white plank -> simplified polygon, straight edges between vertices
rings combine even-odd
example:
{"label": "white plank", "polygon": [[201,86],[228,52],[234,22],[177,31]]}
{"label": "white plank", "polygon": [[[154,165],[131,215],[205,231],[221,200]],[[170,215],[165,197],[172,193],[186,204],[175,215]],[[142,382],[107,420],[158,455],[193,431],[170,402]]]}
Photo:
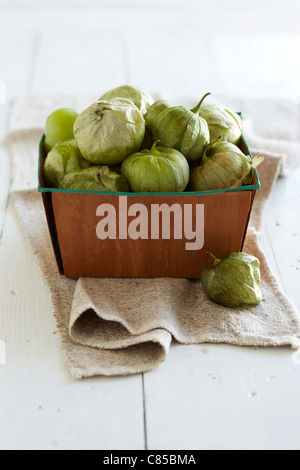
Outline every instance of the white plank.
{"label": "white plank", "polygon": [[271,244],[270,239],[266,230],[265,230],[263,234],[259,237],[259,242],[265,255],[270,267],[271,268],[279,283],[282,288],[284,288],[283,285],[280,271],[279,270],[276,257]]}
{"label": "white plank", "polygon": [[84,33],[73,32],[64,33],[50,32],[40,38],[36,61],[36,68],[31,89],[35,93],[94,93],[99,97],[106,91],[127,81],[125,73],[124,52],[122,37],[112,32],[94,31],[90,32],[85,30]]}
{"label": "white plank", "polygon": [[140,375],[122,378],[97,378],[80,381],[73,380],[63,362],[50,304],[47,288],[43,285],[39,271],[31,251],[15,218],[13,207],[10,201],[0,252],[0,265],[6,267],[0,271],[0,323],[1,339],[6,341],[7,349],[6,354],[7,365],[0,365],[0,388],[1,392],[0,413],[1,430],[0,449],[118,449],[144,449],[144,433],[142,379]]}
{"label": "white plank", "polygon": [[212,45],[209,37],[201,36],[196,32],[185,28],[179,29],[163,28],[151,35],[151,40],[145,42],[137,41],[133,34],[126,36],[129,50],[129,59],[131,74],[131,82],[139,85],[150,91],[159,90],[166,100],[171,95],[194,97],[196,106],[205,92],[215,90],[219,79],[215,72],[218,67],[211,49]]}
{"label": "white plank", "polygon": [[1,167],[0,176],[0,244],[1,242],[2,234],[5,215],[7,206],[7,202],[9,186],[10,179],[9,170],[9,159],[6,152],[0,149],[0,162]]}
{"label": "white plank", "polygon": [[291,100],[299,90],[300,64],[295,59],[300,53],[300,36],[282,35],[281,30],[280,33],[272,36],[247,34],[243,35],[218,35],[214,37],[215,58],[219,65],[219,75],[220,81],[217,90],[229,95],[237,97],[285,99]]}
{"label": "white plank", "polygon": [[[34,35],[30,34],[19,35],[11,32],[7,34],[0,34],[0,79],[3,83],[5,88],[5,100],[1,101],[0,106],[0,163],[1,167],[0,176],[0,241],[2,233],[4,220],[7,204],[7,200],[10,181],[10,170],[9,157],[5,149],[5,139],[7,114],[10,102],[16,94],[28,91],[30,77],[29,72],[32,60],[32,52],[35,39]],[[13,65],[16,57],[18,58],[18,69],[15,69]],[[18,73],[20,69],[23,73]]]}
{"label": "white plank", "polygon": [[[200,41],[202,36],[221,34],[252,34],[256,33],[271,34],[299,34],[300,11],[296,0],[266,0],[262,2],[258,0],[243,0],[242,4],[234,0],[227,0],[223,2],[219,0],[212,0],[208,2],[204,0],[157,0],[153,1],[149,0],[112,1],[108,0],[62,1],[42,0],[27,1],[21,0],[2,0],[0,20],[1,30],[9,31],[12,26],[18,24],[19,30],[35,30],[39,28],[43,32],[56,31],[77,30],[82,36],[87,28],[97,30],[102,29],[131,34],[136,34],[136,40],[150,42],[155,34],[163,29],[182,29],[198,31]],[[202,58],[195,57],[194,62]],[[192,63],[190,69],[192,74]]]}
{"label": "white plank", "polygon": [[[33,54],[35,50],[34,47],[36,40],[36,34],[26,32],[19,35],[17,27],[14,32],[11,31],[3,33],[1,29],[0,38],[0,80],[4,81],[6,86],[7,103],[5,107],[7,108],[10,101],[16,95],[21,94],[29,90],[31,77],[30,73],[34,59]],[[6,109],[3,110],[5,115]]]}
{"label": "white plank", "polygon": [[[168,93],[183,97],[194,97],[196,102],[207,91],[217,94],[248,98],[283,98],[291,101],[299,92],[300,65],[293,59],[300,55],[300,37],[249,35],[240,36],[236,35],[200,35],[198,31],[182,29],[164,29],[155,33],[149,42],[145,44],[137,41],[129,36],[128,41],[130,52],[129,57],[132,83],[140,84],[150,90],[161,90],[162,96],[168,98]],[[141,64],[140,57],[147,57]],[[279,71],[277,63],[282,64]]]}
{"label": "white plank", "polygon": [[154,371],[145,375],[148,444],[150,449],[189,449],[212,450],[299,449],[299,433],[300,411],[297,398],[300,385],[300,366],[292,363],[292,351],[284,349],[273,349],[261,350],[221,345],[184,346],[177,344],[172,347],[167,362]]}
{"label": "white plank", "polygon": [[300,293],[299,289],[300,281],[300,213],[299,209],[300,205],[300,189],[299,185],[300,171],[300,166],[296,171],[288,177],[280,179],[274,191],[267,217],[267,230],[276,258],[281,275],[284,287],[287,293],[295,303],[300,311]]}

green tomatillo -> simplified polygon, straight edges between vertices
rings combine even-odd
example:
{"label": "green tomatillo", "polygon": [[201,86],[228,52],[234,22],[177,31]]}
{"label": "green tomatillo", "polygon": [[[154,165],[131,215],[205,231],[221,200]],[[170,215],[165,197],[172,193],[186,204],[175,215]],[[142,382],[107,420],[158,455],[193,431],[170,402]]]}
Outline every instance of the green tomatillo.
{"label": "green tomatillo", "polygon": [[157,146],[156,141],[150,150],[146,150],[133,154],[123,161],[122,168],[122,173],[126,178],[133,192],[179,192],[184,191],[188,183],[189,177],[189,166],[185,157],[178,151],[174,149]]}
{"label": "green tomatillo", "polygon": [[92,167],[79,171],[74,171],[65,175],[60,184],[60,189],[75,190],[101,191],[124,192],[129,192],[130,190],[128,183],[125,177],[118,172],[110,169],[108,166],[92,166]]}
{"label": "green tomatillo", "polygon": [[262,300],[262,292],[260,286],[261,277],[260,276],[260,261],[255,257],[245,253],[232,253],[222,259],[218,259],[213,256],[214,261],[205,267],[203,271],[201,280],[203,289],[205,293],[211,300],[224,306],[235,307],[245,304],[250,305],[258,305]]}
{"label": "green tomatillo", "polygon": [[150,106],[145,116],[146,125],[148,129],[152,131],[154,122],[163,111],[172,107],[172,105],[169,101],[165,100],[158,100]]}
{"label": "green tomatillo", "polygon": [[174,148],[181,152],[189,161],[197,160],[201,158],[203,148],[210,142],[210,136],[207,122],[203,118],[199,116],[199,111],[203,101],[210,93],[204,96],[196,107],[190,110],[183,106],[172,107],[160,112],[154,120],[152,127],[153,135],[155,140],[160,140],[161,145],[170,148]]}
{"label": "green tomatillo", "polygon": [[45,137],[44,146],[47,153],[59,142],[65,141],[74,138],[73,133],[73,128],[74,122],[78,116],[78,112],[71,108],[61,108],[57,109],[49,115],[46,121],[45,128]]}
{"label": "green tomatillo", "polygon": [[238,114],[226,108],[213,104],[212,104],[202,106],[199,110],[199,116],[205,119],[207,123],[209,128],[210,136],[211,141],[221,135],[225,136],[229,142],[236,144],[239,140],[241,136],[243,127],[242,120]]}
{"label": "green tomatillo", "polygon": [[200,165],[192,169],[190,178],[189,189],[192,191],[202,191],[219,190],[240,187],[243,185],[251,184],[255,168],[263,161],[263,157],[258,156],[253,159],[248,155],[246,155],[234,144],[227,142],[226,138],[220,136],[205,147],[202,157]]}
{"label": "green tomatillo", "polygon": [[85,159],[95,164],[114,165],[121,163],[125,158],[140,149],[145,133],[145,122],[141,113],[131,100],[124,98],[116,98],[109,101],[98,101],[79,114],[74,124],[74,136],[81,153]]}
{"label": "green tomatillo", "polygon": [[99,100],[104,100],[108,101],[114,98],[126,98],[132,101],[139,110],[144,115],[152,104],[153,103],[153,99],[149,93],[141,88],[129,85],[123,85],[110,90],[101,96]]}
{"label": "green tomatillo", "polygon": [[90,167],[91,163],[84,159],[81,154],[75,140],[73,139],[56,144],[48,154],[45,161],[43,169],[43,174],[45,181],[49,187],[58,188],[61,181],[65,175],[73,171],[81,170]]}

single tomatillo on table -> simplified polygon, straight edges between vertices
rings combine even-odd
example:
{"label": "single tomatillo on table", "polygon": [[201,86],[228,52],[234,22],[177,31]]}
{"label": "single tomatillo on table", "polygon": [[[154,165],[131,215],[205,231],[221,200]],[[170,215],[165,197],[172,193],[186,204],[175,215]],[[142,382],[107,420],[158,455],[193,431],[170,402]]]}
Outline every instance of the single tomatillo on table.
{"label": "single tomatillo on table", "polygon": [[232,253],[222,259],[218,259],[211,255],[215,260],[204,268],[201,279],[203,289],[205,293],[211,300],[224,306],[235,307],[243,304],[254,305],[258,305],[262,300],[262,292],[260,286],[261,277],[260,274],[260,261],[255,257],[245,253]]}

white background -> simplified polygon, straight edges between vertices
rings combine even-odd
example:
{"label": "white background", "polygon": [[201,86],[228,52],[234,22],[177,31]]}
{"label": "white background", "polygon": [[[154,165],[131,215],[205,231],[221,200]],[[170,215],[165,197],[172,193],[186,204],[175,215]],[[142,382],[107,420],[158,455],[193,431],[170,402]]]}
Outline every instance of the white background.
{"label": "white background", "polygon": [[[299,359],[288,349],[255,349],[221,345],[173,346],[166,362],[153,372],[124,378],[96,378],[77,382],[72,379],[63,363],[48,296],[30,249],[17,222],[9,195],[9,158],[2,144],[0,151],[0,339],[6,342],[7,364],[0,367],[0,449],[9,449],[300,449],[300,411],[299,402],[300,370]],[[208,91],[231,96],[293,100],[300,95],[300,0],[194,1],[190,0],[114,1],[2,1],[0,5],[0,78],[6,85],[7,105],[0,104],[0,133],[3,140],[9,103],[15,96],[27,93],[102,93],[108,89],[124,83],[136,84],[152,91],[198,98]],[[271,265],[281,284],[300,309],[300,210],[300,168],[289,177],[279,181],[270,201],[265,230],[261,242]]]}

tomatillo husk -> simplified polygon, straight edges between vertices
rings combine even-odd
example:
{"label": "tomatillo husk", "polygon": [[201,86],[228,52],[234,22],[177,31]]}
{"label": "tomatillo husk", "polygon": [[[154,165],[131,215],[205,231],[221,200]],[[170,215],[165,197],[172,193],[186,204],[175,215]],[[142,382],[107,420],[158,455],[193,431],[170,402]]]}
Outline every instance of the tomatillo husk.
{"label": "tomatillo husk", "polygon": [[184,191],[188,183],[189,177],[189,166],[185,157],[178,150],[157,146],[156,141],[151,149],[133,154],[123,161],[122,168],[122,173],[126,178],[133,192],[179,192]]}
{"label": "tomatillo husk", "polygon": [[43,176],[48,187],[58,188],[61,180],[67,174],[73,171],[80,170],[90,167],[91,163],[83,158],[80,152],[75,140],[71,139],[64,142],[61,142],[55,145],[48,154],[45,161],[43,169]]}
{"label": "tomatillo husk", "polygon": [[139,87],[128,85],[123,85],[110,90],[101,96],[99,100],[104,100],[108,101],[114,98],[126,98],[132,101],[142,114],[144,115],[152,104],[153,100],[152,96],[146,91]]}
{"label": "tomatillo husk", "polygon": [[140,149],[145,133],[145,122],[141,113],[131,100],[124,98],[116,98],[109,101],[99,101],[95,103],[81,113],[79,115],[74,124],[74,136],[81,153],[85,159],[95,164],[113,165],[121,163],[125,158]]}
{"label": "tomatillo husk", "polygon": [[165,100],[159,100],[157,101],[151,105],[146,114],[145,117],[146,127],[147,125],[148,129],[152,130],[154,121],[155,121],[162,112],[172,107],[172,105],[169,101]]}
{"label": "tomatillo husk", "polygon": [[125,177],[118,172],[112,170],[107,166],[92,166],[92,167],[79,171],[75,171],[64,176],[60,183],[60,189],[76,190],[97,191],[127,192],[131,191],[130,190],[128,183]]}
{"label": "tomatillo husk", "polygon": [[210,136],[207,122],[198,115],[202,102],[209,93],[204,96],[196,107],[189,111],[185,106],[180,106],[168,108],[161,112],[154,121],[152,127],[154,139],[160,141],[161,145],[170,148],[174,148],[181,152],[186,158],[189,161],[197,160],[201,158],[203,148],[210,142]]}
{"label": "tomatillo husk", "polygon": [[189,190],[194,191],[202,191],[219,190],[233,188],[251,184],[255,168],[263,161],[263,157],[256,156],[253,160],[249,155],[245,155],[238,147],[231,143],[227,142],[226,138],[220,136],[205,147],[202,157],[200,165],[192,168],[189,185]]}
{"label": "tomatillo husk", "polygon": [[213,104],[211,104],[202,106],[199,110],[199,116],[205,119],[208,125],[210,136],[211,141],[222,135],[227,138],[228,142],[235,144],[238,142],[242,134],[243,126],[240,116],[236,113],[226,108]]}
{"label": "tomatillo husk", "polygon": [[206,295],[213,301],[219,304],[230,307],[236,307],[240,305],[258,305],[262,300],[262,292],[260,286],[261,277],[260,276],[260,261],[255,257],[245,253],[232,253],[222,259],[218,259],[213,256],[214,261],[205,267],[203,271],[201,280],[203,289]]}

